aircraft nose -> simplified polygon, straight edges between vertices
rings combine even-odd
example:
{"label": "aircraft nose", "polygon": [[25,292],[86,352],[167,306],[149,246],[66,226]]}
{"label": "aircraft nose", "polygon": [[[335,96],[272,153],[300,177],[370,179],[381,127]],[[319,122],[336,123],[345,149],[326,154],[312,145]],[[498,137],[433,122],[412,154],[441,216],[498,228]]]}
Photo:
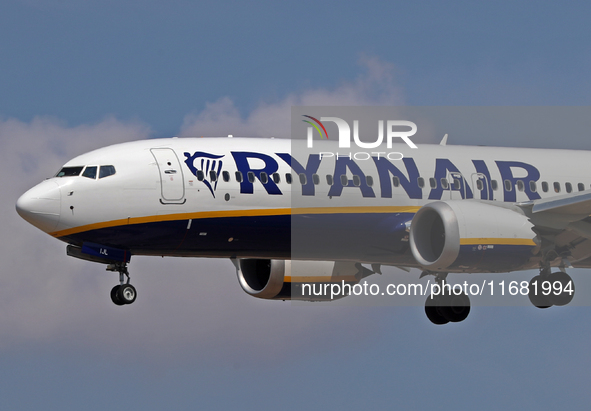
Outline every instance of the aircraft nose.
{"label": "aircraft nose", "polygon": [[24,193],[17,201],[16,206],[16,210],[19,215],[29,223],[46,232],[51,232],[55,230],[60,220],[61,199],[60,186],[54,181],[46,180]]}

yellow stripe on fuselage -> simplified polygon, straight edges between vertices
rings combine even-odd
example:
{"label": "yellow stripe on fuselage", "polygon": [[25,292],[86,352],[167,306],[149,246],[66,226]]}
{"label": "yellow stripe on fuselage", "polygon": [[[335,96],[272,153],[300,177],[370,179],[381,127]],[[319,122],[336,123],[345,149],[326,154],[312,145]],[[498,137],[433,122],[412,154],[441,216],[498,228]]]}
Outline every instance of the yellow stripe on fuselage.
{"label": "yellow stripe on fuselage", "polygon": [[374,207],[372,206],[356,207],[297,207],[291,208],[293,215],[302,214],[340,214],[351,213],[355,214],[366,213],[416,213],[420,207],[416,206],[378,206]]}
{"label": "yellow stripe on fuselage", "polygon": [[528,245],[535,246],[536,244],[532,239],[524,238],[461,238],[460,241],[460,245]]}
{"label": "yellow stripe on fuselage", "polygon": [[53,237],[62,237],[83,232],[105,228],[159,222],[198,219],[234,217],[245,217],[268,216],[314,214],[341,214],[352,213],[356,214],[371,213],[414,213],[421,207],[405,206],[383,206],[381,207],[323,207],[263,209],[211,211],[188,213],[183,213],[138,217],[133,217],[90,224],[49,233]]}
{"label": "yellow stripe on fuselage", "polygon": [[356,282],[359,280],[354,276],[334,276],[336,277],[328,276],[284,276],[284,282],[293,283],[304,283],[333,282],[340,283],[341,281],[350,282]]}

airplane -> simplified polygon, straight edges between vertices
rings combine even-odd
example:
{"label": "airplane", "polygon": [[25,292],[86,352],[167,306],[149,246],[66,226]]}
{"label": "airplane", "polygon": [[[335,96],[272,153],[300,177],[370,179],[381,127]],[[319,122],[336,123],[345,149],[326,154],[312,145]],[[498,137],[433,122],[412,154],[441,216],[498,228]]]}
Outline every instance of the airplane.
{"label": "airplane", "polygon": [[[131,283],[128,268],[132,255],[227,258],[234,264],[241,288],[251,296],[263,299],[321,301],[350,295],[350,287],[387,266],[421,270],[421,276],[433,276],[434,283],[444,288],[448,273],[498,273],[535,269],[540,270],[527,286],[530,302],[539,309],[569,304],[574,296],[574,283],[565,268],[591,266],[591,176],[583,171],[590,161],[590,153],[583,151],[450,145],[420,144],[417,151],[402,143],[391,146],[401,157],[392,159],[375,151],[367,157],[339,153],[334,141],[317,141],[313,150],[295,150],[292,140],[273,138],[225,137],[152,139],[117,144],[85,153],[67,162],[53,177],[46,179],[22,195],[15,205],[19,215],[37,228],[64,242],[69,256],[107,265],[107,270],[119,273],[119,282],[111,291],[112,302],[120,307],[135,302],[138,292]],[[439,325],[466,320],[471,308],[468,294],[428,295],[424,308],[429,321]],[[310,293],[310,284],[323,285],[343,284],[343,293],[335,297]]]}

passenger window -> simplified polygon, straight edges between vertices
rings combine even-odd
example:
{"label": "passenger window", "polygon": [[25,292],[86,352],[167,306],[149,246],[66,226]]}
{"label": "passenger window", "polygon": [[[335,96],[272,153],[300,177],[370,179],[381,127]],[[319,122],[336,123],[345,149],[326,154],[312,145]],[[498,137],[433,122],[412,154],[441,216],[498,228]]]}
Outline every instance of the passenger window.
{"label": "passenger window", "polygon": [[493,191],[497,191],[498,187],[498,184],[496,180],[491,180],[491,189],[492,187]]}
{"label": "passenger window", "polygon": [[313,179],[313,183],[314,185],[318,185],[320,183],[320,179],[318,175],[319,174],[313,174],[312,179]]}
{"label": "passenger window", "polygon": [[288,184],[292,184],[292,174],[290,173],[286,173],[285,175],[286,183]]}
{"label": "passenger window", "polygon": [[212,170],[209,172],[210,182],[216,182],[217,180],[217,174],[215,170]]}
{"label": "passenger window", "polygon": [[423,188],[425,183],[424,182],[424,178],[420,177],[418,177],[417,182],[418,182],[418,186],[421,188]]}
{"label": "passenger window", "polygon": [[279,184],[280,182],[280,177],[279,173],[273,173],[272,176],[274,183]]}
{"label": "passenger window", "polygon": [[340,177],[341,185],[344,186],[348,186],[349,181],[346,175],[341,175]]}
{"label": "passenger window", "polygon": [[518,180],[516,184],[518,190],[522,192],[524,191],[524,184],[522,180]]}
{"label": "passenger window", "polygon": [[326,175],[326,180],[328,185],[331,186],[332,186],[334,182],[333,180],[333,176],[331,175]]}
{"label": "passenger window", "polygon": [[436,182],[435,178],[429,178],[430,187],[432,188],[436,188]]}
{"label": "passenger window", "polygon": [[584,191],[585,189],[584,184],[582,183],[578,183],[578,191]]}
{"label": "passenger window", "polygon": [[441,178],[440,180],[442,188],[444,189],[448,189],[448,180],[445,178]]}
{"label": "passenger window", "polygon": [[300,172],[299,177],[300,184],[305,185],[307,184],[307,178],[305,174]]}
{"label": "passenger window", "polygon": [[203,181],[204,179],[204,172],[201,170],[197,170],[197,177],[198,181]]}
{"label": "passenger window", "polygon": [[510,180],[504,180],[505,191],[512,191],[512,185]]}
{"label": "passenger window", "polygon": [[229,182],[230,178],[230,173],[227,171],[223,171],[222,173],[223,181],[225,182]]}
{"label": "passenger window", "polygon": [[371,176],[366,176],[366,183],[369,187],[373,186],[373,177]]}
{"label": "passenger window", "polygon": [[549,187],[547,182],[543,181],[545,182],[542,182],[542,191],[544,192],[548,192]]}
{"label": "passenger window", "polygon": [[357,175],[353,175],[353,184],[357,187],[361,186],[360,185],[360,177]]}
{"label": "passenger window", "polygon": [[567,193],[571,193],[572,191],[572,184],[570,182],[566,182],[568,183],[565,183],[565,188]]}
{"label": "passenger window", "polygon": [[99,177],[99,179],[101,179],[115,174],[115,170],[114,166],[110,165],[105,165],[107,166],[100,166]]}
{"label": "passenger window", "polygon": [[558,182],[554,182],[553,186],[554,188],[555,193],[559,193],[560,191],[560,183]]}
{"label": "passenger window", "polygon": [[82,172],[83,166],[79,167],[65,167],[60,170],[56,175],[55,177],[63,177],[78,176]]}
{"label": "passenger window", "polygon": [[241,172],[240,171],[236,171],[235,174],[236,181],[240,183],[243,181],[243,176]]}
{"label": "passenger window", "polygon": [[88,168],[87,166],[82,175],[83,176],[92,179],[96,179],[97,171],[98,166],[89,166]]}
{"label": "passenger window", "polygon": [[530,191],[535,193],[536,191],[537,193],[537,186],[535,181],[531,180],[530,181],[529,183]]}
{"label": "passenger window", "polygon": [[261,172],[260,175],[260,179],[263,184],[267,184],[268,182],[268,176],[266,172]]}
{"label": "passenger window", "polygon": [[254,172],[250,171],[247,174],[248,181],[251,183],[254,183],[255,181],[255,176]]}
{"label": "passenger window", "polygon": [[393,186],[395,187],[399,187],[400,183],[399,177],[395,176],[392,177]]}

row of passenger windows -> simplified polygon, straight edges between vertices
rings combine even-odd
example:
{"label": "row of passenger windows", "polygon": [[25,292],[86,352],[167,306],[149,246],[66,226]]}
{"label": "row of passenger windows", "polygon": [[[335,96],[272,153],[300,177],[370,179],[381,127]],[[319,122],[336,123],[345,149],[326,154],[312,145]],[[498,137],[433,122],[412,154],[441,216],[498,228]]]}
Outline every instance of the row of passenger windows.
{"label": "row of passenger windows", "polygon": [[99,179],[107,177],[116,174],[115,167],[111,165],[105,165],[101,166],[91,166],[65,167],[60,170],[54,177],[70,177],[82,175],[84,177],[91,179],[96,179],[98,174]]}
{"label": "row of passenger windows", "polygon": [[[440,178],[440,187],[444,189],[449,189],[451,183],[453,190],[460,190],[462,180],[455,178],[451,182],[446,178]],[[277,184],[281,182],[281,177],[279,173],[274,173],[270,176],[264,172],[260,172],[260,180],[263,184],[267,184],[271,180]],[[525,188],[525,184],[523,180],[518,180],[515,185],[516,190],[524,192]],[[304,185],[308,183],[308,177],[303,173],[297,175],[300,184]],[[209,172],[209,179],[212,183],[218,180],[218,176],[217,172],[213,170]],[[510,180],[504,180],[503,184],[506,191],[513,191],[513,185]],[[532,180],[528,183],[530,192],[537,192],[538,188],[536,182]],[[246,178],[250,183],[254,183],[256,178],[255,173],[251,171],[247,173]],[[238,182],[244,182],[243,172],[235,171],[235,180]],[[561,183],[555,181],[552,185],[553,191],[557,193],[561,192]],[[226,182],[230,181],[231,176],[228,171],[221,172],[221,178]],[[353,174],[352,179],[355,186],[361,186],[361,177]],[[314,185],[320,185],[320,176],[317,174],[312,174],[312,181]],[[340,179],[341,185],[346,186],[349,182],[349,177],[341,174]],[[570,193],[573,191],[573,186],[569,181],[564,184],[565,192]],[[369,186],[374,186],[374,181],[372,176],[365,176],[365,183]],[[476,181],[476,188],[480,191],[484,189],[484,181],[480,179]],[[428,178],[430,188],[437,188],[437,180],[434,178]],[[287,184],[291,184],[293,180],[292,173],[285,173],[285,180]],[[398,187],[401,183],[399,177],[393,175],[392,180],[394,187]],[[425,179],[418,176],[417,183],[420,188],[425,188]],[[206,178],[203,171],[197,170],[197,180],[202,181]],[[498,184],[497,180],[491,180],[491,187],[493,191],[498,191]],[[334,184],[333,176],[329,174],[326,177],[326,182],[329,186]],[[544,181],[541,186],[543,192],[549,192],[549,183]],[[578,183],[577,186],[578,191],[584,191],[585,187],[583,183]]]}
{"label": "row of passenger windows", "polygon": [[[515,189],[522,192],[525,191],[525,184],[523,180],[516,180]],[[504,180],[503,182],[505,191],[512,191],[514,187],[511,180]],[[537,192],[538,188],[536,181],[530,180],[528,184],[530,192]],[[460,179],[454,178],[452,183],[453,189],[458,190],[461,188],[461,183]],[[554,182],[552,186],[555,193],[561,193],[561,182]],[[442,189],[448,189],[450,184],[446,178],[442,178],[440,181]],[[566,193],[571,193],[573,190],[573,184],[567,181],[564,185]],[[480,179],[476,181],[476,186],[477,190],[482,191],[484,188],[484,181]],[[544,180],[541,184],[542,192],[549,192],[549,183]],[[435,178],[429,178],[429,182],[430,188],[437,188],[437,182]],[[495,180],[491,180],[491,187],[493,191],[498,191],[498,182]],[[425,185],[425,182],[423,178],[419,176],[417,183],[422,189]],[[400,185],[399,177],[393,176],[393,185],[397,187]],[[578,191],[584,191],[586,186],[582,183],[578,183],[577,186]]]}
{"label": "row of passenger windows", "polygon": [[[281,177],[279,173],[274,173],[270,176],[264,172],[260,172],[260,180],[263,184],[267,184],[271,180],[278,185],[281,181]],[[307,176],[303,173],[296,175],[302,185],[308,184]],[[251,171],[247,173],[246,178],[250,183],[254,183],[256,178],[255,173]],[[209,180],[212,182],[219,180],[216,171],[209,171]],[[238,182],[243,182],[244,178],[243,173],[239,171],[235,171],[235,180]],[[224,182],[230,181],[230,173],[227,171],[223,171],[221,176]],[[318,185],[320,184],[320,176],[317,174],[312,174],[312,180],[313,184]],[[291,173],[285,173],[285,182],[288,184],[292,184],[293,178]],[[358,175],[353,175],[353,179],[354,185],[359,186],[361,185],[361,179]],[[198,170],[197,173],[197,177],[199,181],[203,181],[205,177],[204,171]],[[347,175],[341,175],[340,178],[342,185],[347,185],[349,181]],[[333,185],[333,175],[326,175],[326,180],[328,185]],[[373,177],[369,176],[366,176],[366,182],[369,186],[373,186]]]}

